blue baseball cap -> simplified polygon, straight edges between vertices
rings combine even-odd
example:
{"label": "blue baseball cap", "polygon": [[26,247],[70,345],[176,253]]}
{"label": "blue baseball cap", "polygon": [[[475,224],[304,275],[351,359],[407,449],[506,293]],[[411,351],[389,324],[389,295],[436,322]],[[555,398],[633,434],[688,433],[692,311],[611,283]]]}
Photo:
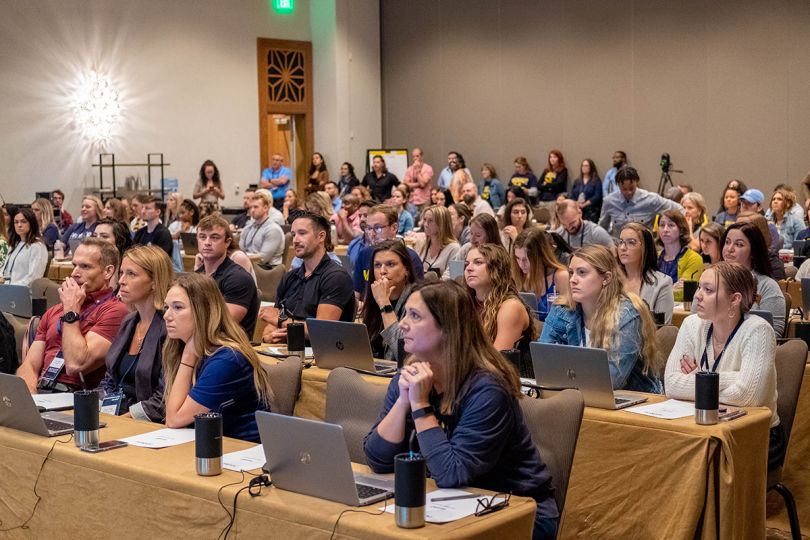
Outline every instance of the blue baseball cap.
{"label": "blue baseball cap", "polygon": [[756,189],[747,189],[740,198],[745,201],[749,203],[754,203],[762,205],[765,199],[763,193]]}

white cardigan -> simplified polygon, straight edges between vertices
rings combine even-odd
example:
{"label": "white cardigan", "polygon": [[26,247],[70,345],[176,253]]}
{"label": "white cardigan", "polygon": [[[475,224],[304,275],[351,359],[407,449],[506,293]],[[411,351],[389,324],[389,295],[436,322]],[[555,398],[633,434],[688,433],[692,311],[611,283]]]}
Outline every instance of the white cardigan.
{"label": "white cardigan", "polygon": [[[767,406],[772,412],[771,427],[778,425],[775,356],[776,346],[774,329],[763,318],[753,315],[748,315],[723,353],[717,369],[720,376],[719,387],[719,402],[734,406]],[[665,378],[666,396],[672,398],[693,401],[695,396],[694,382],[696,370],[688,375],[681,372],[680,361],[684,354],[693,357],[700,367],[700,361],[705,349],[710,322],[702,319],[695,314],[684,320],[666,365]],[[713,365],[715,357],[713,346],[709,342],[707,357],[709,364]]]}
{"label": "white cardigan", "polygon": [[40,241],[29,244],[19,241],[14,250],[9,253],[6,259],[2,270],[2,274],[6,283],[14,285],[20,285],[29,286],[33,280],[43,277],[48,264],[48,253],[44,243]]}

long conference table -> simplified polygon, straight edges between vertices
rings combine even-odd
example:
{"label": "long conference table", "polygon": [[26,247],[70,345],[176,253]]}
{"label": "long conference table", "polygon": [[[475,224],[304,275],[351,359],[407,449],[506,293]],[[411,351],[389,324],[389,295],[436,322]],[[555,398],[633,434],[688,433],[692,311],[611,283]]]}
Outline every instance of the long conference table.
{"label": "long conference table", "polygon": [[[230,519],[218,500],[232,513],[236,491],[247,486],[250,476],[226,470],[219,476],[203,477],[196,474],[193,442],[158,450],[131,446],[98,454],[82,453],[68,437],[46,438],[6,428],[0,428],[0,537],[16,539],[45,538],[217,538]],[[507,508],[483,517],[472,516],[441,525],[429,524],[420,529],[401,529],[395,526],[393,513],[379,513],[380,503],[361,509],[377,515],[355,512],[340,514],[352,507],[271,487],[263,489],[259,496],[251,497],[246,490],[239,495],[237,520],[231,533],[232,538],[328,539],[340,516],[335,538],[404,539],[530,538],[536,507],[534,499],[513,496]],[[101,430],[101,441],[122,438],[159,429],[163,427],[126,418],[102,415],[108,426]],[[40,467],[42,472],[36,490],[41,499],[26,529],[5,530],[20,525],[30,516],[36,502],[33,488]],[[249,448],[252,443],[224,438],[225,453]],[[428,480],[428,490],[435,489],[435,484]],[[359,470],[368,470],[360,465],[354,465]]]}
{"label": "long conference table", "polygon": [[[728,539],[763,538],[765,529],[766,471],[767,447],[770,413],[766,407],[747,408],[747,416],[713,426],[699,426],[690,418],[664,420],[621,411],[611,411],[586,407],[574,461],[560,534],[560,538],[607,538]],[[301,390],[294,415],[315,419],[324,419],[327,370],[312,367],[303,370]],[[387,385],[391,379],[374,376],[363,376],[371,384]],[[662,401],[664,396],[649,395],[651,403]]]}

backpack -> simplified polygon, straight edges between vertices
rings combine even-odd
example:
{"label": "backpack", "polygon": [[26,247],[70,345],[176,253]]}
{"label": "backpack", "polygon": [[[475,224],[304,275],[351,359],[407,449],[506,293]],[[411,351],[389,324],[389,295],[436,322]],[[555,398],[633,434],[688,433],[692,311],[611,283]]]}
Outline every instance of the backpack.
{"label": "backpack", "polygon": [[19,366],[16,343],[15,332],[14,328],[4,315],[0,315],[0,372],[8,374],[14,374]]}

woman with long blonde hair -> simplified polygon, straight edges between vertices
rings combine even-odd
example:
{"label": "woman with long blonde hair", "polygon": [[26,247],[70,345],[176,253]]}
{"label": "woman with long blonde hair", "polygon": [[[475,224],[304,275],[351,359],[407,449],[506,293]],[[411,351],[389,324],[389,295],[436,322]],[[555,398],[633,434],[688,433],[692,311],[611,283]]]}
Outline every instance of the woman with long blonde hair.
{"label": "woman with long blonde hair", "polygon": [[446,207],[434,205],[427,208],[423,211],[421,225],[425,235],[425,243],[418,252],[423,262],[424,272],[434,271],[439,278],[444,274],[450,260],[454,260],[461,248],[452,232],[452,221],[449,211]]}
{"label": "woman with long blonde hair", "polygon": [[550,307],[559,294],[567,294],[569,277],[567,269],[556,258],[550,237],[547,233],[539,228],[532,228],[525,230],[518,235],[513,246],[514,262],[512,270],[519,291],[534,293],[538,300],[536,308],[538,318],[543,322],[547,317]]}
{"label": "woman with long blonde hair", "polygon": [[570,292],[560,297],[552,308],[545,322],[540,342],[555,343],[607,349],[611,378],[614,389],[624,389],[658,393],[663,391],[660,377],[664,363],[656,347],[654,320],[649,310],[640,298],[627,290],[624,275],[616,259],[606,247],[599,245],[588,245],[574,252],[569,266],[570,280]]}
{"label": "woman with long blonde hair", "polygon": [[173,428],[186,427],[194,421],[195,415],[210,411],[221,412],[223,417],[223,435],[258,442],[259,436],[255,418],[255,410],[269,410],[273,395],[268,376],[246,334],[232,317],[216,284],[210,277],[195,272],[178,276],[166,297],[163,317],[166,323],[167,337],[163,352],[163,363],[165,383],[166,426]]}
{"label": "woman with long blonde hair", "polygon": [[492,344],[477,316],[473,301],[463,286],[453,280],[416,287],[406,303],[405,315],[400,321],[405,350],[409,355],[406,365],[391,381],[379,419],[364,440],[364,449],[368,464],[375,473],[393,472],[395,455],[408,451],[408,444],[415,434],[432,476],[438,486],[444,488],[470,486],[534,498],[537,504],[533,534],[535,540],[554,539],[559,515],[554,502],[550,474],[532,441],[518,402],[522,398],[518,374]]}
{"label": "woman with long blonde hair", "polygon": [[50,200],[43,198],[38,198],[32,203],[32,207],[38,222],[43,241],[49,250],[52,250],[54,244],[59,238],[59,231],[57,226],[54,222],[54,210]]}

